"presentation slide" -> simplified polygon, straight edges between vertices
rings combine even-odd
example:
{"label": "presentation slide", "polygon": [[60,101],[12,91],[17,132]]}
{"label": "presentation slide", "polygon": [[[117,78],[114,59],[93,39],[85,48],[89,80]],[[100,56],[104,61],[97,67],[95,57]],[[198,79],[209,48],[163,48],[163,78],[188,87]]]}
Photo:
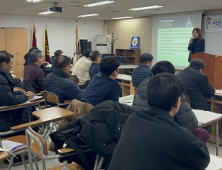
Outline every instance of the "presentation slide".
{"label": "presentation slide", "polygon": [[185,67],[189,65],[188,60],[189,53],[188,49],[188,45],[189,41],[192,37],[192,30],[196,27],[201,28],[201,21],[197,21],[194,20],[198,19],[198,17],[201,20],[201,15],[197,17],[193,14],[189,14],[185,15],[170,16],[164,17],[158,17],[154,19],[155,29],[155,34],[153,34],[153,40],[156,39],[156,41],[151,41],[156,45],[152,47],[152,51],[155,51],[157,58],[156,62],[157,61],[161,61],[166,60],[171,62],[174,66],[179,67]]}

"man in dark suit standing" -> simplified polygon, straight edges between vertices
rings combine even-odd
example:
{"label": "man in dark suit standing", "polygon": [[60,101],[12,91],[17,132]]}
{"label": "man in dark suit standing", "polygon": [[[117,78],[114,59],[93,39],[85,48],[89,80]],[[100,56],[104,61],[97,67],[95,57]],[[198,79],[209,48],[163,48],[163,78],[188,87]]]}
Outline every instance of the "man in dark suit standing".
{"label": "man in dark suit standing", "polygon": [[207,76],[201,72],[204,70],[205,66],[204,62],[200,59],[193,59],[188,67],[184,69],[184,70],[177,74],[177,76],[181,79],[185,86],[185,92],[188,96],[189,95],[191,102],[191,108],[194,109],[199,109],[207,111],[211,110],[210,109],[210,107],[208,103],[207,102],[206,97],[210,97],[214,95],[215,91],[214,87],[209,84],[209,80]]}

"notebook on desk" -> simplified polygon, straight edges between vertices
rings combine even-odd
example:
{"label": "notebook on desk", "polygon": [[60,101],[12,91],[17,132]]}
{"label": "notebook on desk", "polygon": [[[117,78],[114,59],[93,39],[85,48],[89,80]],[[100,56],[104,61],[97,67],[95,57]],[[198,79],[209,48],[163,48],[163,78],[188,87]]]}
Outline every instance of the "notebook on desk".
{"label": "notebook on desk", "polygon": [[1,150],[5,151],[9,151],[12,152],[22,148],[27,145],[25,145],[25,144],[17,142],[7,140],[3,140],[2,143],[3,149]]}
{"label": "notebook on desk", "polygon": [[33,97],[34,98],[27,101],[32,102],[43,99],[43,96],[38,96],[36,95]]}

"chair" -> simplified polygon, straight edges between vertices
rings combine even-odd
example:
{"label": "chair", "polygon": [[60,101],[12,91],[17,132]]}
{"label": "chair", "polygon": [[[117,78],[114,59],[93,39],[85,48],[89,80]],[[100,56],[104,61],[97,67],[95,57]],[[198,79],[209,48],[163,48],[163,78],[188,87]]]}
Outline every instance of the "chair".
{"label": "chair", "polygon": [[7,158],[6,156],[5,159],[7,159],[9,163],[8,168],[6,169],[10,170],[12,166],[12,165],[16,165],[21,163],[21,162],[17,163],[14,163],[13,161],[15,157],[15,156],[20,155],[21,155],[22,162],[23,163],[25,170],[26,168],[24,154],[27,152],[26,137],[25,135],[19,135],[15,136],[2,139],[1,139],[1,135],[6,135],[14,133],[11,131],[7,131],[9,132],[0,132],[0,147],[2,147],[2,145],[1,140],[7,140],[15,142],[17,142],[25,144],[25,146],[20,147],[14,151],[11,152],[14,154],[9,154]]}
{"label": "chair", "polygon": [[70,75],[71,78],[75,84],[78,84],[79,82],[79,78],[75,75]]}
{"label": "chair", "polygon": [[[42,136],[36,132],[30,127],[27,129],[26,130],[26,136],[27,144],[29,159],[30,166],[30,170],[33,170],[33,164],[32,160],[34,160],[36,168],[37,170],[38,168],[37,159],[38,157],[41,158],[42,166],[42,170],[46,170],[46,165],[45,160],[57,159],[63,157],[71,156],[71,155],[75,154],[74,150],[70,148],[66,148],[58,152],[61,153],[62,153],[63,156],[59,155],[55,155],[49,156],[48,153],[46,142]],[[84,170],[80,165],[76,164],[68,164],[70,170]],[[57,166],[59,167],[56,167],[48,169],[49,170],[61,170],[62,166]],[[34,154],[36,156],[31,156]],[[64,154],[65,153],[67,154]]]}
{"label": "chair", "polygon": [[52,103],[50,104],[54,104],[59,107],[67,105],[71,102],[69,101],[64,101],[64,103],[60,103],[60,99],[58,95],[54,93],[47,91],[43,91],[43,93],[45,100],[45,105],[47,108],[47,102]]}
{"label": "chair", "polygon": [[191,101],[189,95],[185,94],[188,104],[191,106]]}

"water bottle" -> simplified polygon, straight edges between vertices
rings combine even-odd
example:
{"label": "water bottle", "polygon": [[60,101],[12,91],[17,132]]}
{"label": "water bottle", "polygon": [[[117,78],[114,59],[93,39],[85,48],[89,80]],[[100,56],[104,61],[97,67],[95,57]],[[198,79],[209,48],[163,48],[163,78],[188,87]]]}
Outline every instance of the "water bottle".
{"label": "water bottle", "polygon": [[69,165],[68,167],[68,162],[66,161],[64,161],[62,166],[61,170],[70,170]]}

